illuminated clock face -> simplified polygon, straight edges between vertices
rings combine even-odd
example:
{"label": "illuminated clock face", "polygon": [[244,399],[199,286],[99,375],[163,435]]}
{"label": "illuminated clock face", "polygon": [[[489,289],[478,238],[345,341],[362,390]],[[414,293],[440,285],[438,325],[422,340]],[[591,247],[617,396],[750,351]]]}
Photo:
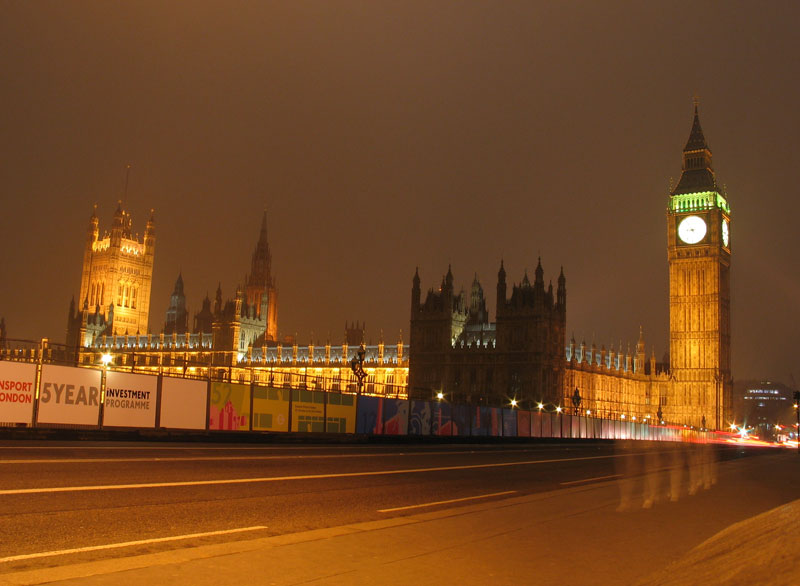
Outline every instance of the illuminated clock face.
{"label": "illuminated clock face", "polygon": [[700,216],[686,216],[680,223],[678,227],[678,236],[685,244],[695,244],[701,241],[706,236],[707,228],[705,221]]}
{"label": "illuminated clock face", "polygon": [[722,229],[722,240],[725,247],[729,247],[729,224],[728,220],[723,220]]}

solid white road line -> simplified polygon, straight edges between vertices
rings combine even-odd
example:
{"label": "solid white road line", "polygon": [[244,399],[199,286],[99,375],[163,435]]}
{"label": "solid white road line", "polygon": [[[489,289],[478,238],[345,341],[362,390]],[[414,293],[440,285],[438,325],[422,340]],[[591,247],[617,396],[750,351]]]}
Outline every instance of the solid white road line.
{"label": "solid white road line", "polygon": [[385,458],[391,456],[407,456],[460,455],[514,453],[522,453],[535,450],[526,450],[497,450],[492,452],[460,451],[444,451],[361,453],[339,454],[266,455],[262,456],[195,456],[110,458],[42,458],[12,459],[0,460],[0,465],[19,464],[51,464],[102,463],[173,462],[222,461],[296,460],[311,459],[377,458]]}
{"label": "solid white road line", "polygon": [[480,499],[517,493],[517,491],[513,490],[511,491],[507,491],[481,495],[446,500],[421,504],[377,510],[380,513],[394,512],[404,510],[434,506],[439,505]]}
{"label": "solid white road line", "polygon": [[561,482],[560,485],[563,486],[584,483],[590,482],[598,480],[602,480],[621,477],[624,475],[620,474],[614,474],[616,475],[611,475],[584,479],[572,481],[565,482]]}
{"label": "solid white road line", "polygon": [[11,556],[0,559],[0,564],[16,561],[94,551],[104,550],[157,543],[230,534],[267,529],[267,526],[254,526],[250,527],[182,535],[133,541],[77,548]]}
{"label": "solid white road line", "polygon": [[223,485],[288,481],[378,476],[448,471],[494,468],[568,462],[585,461],[623,457],[626,455],[616,454],[612,455],[522,461],[422,468],[402,469],[341,473],[289,476],[244,478],[190,481],[109,485],[97,485],[37,488],[12,489],[0,490],[0,495],[33,494],[96,491],[150,488]]}

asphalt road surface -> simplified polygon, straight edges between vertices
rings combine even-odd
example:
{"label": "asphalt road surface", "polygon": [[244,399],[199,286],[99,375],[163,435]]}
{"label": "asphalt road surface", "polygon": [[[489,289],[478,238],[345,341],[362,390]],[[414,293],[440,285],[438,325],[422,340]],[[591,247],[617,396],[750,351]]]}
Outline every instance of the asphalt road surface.
{"label": "asphalt road surface", "polygon": [[[598,483],[639,475],[649,466],[659,469],[675,462],[674,445],[641,443],[622,446],[609,443],[450,445],[271,446],[204,444],[119,444],[3,442],[0,446],[0,574],[212,543],[279,535],[399,516]],[[704,453],[715,461],[758,455],[759,451],[715,446]],[[684,459],[685,481],[691,482],[693,459]],[[715,463],[696,461],[709,474]]]}

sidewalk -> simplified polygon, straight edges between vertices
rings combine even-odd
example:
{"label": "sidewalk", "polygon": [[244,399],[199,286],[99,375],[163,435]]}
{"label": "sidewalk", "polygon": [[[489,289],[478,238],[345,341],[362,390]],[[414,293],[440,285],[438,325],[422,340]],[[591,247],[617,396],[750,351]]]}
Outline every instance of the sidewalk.
{"label": "sidewalk", "polygon": [[[799,502],[725,532],[685,558],[691,549],[731,525],[788,502],[797,496],[800,467],[796,455],[780,454],[721,464],[717,484],[690,497],[685,491],[677,502],[667,501],[664,485],[651,508],[643,508],[645,490],[653,489],[643,477],[636,485],[610,482],[389,519],[280,536],[195,547],[14,574],[0,574],[0,585],[45,583],[105,585],[132,584],[181,584],[206,585],[229,584],[460,584],[634,584],[644,579],[647,584],[698,583],[720,582],[719,568],[708,564],[746,564],[761,554],[773,535],[764,531],[767,526],[786,543],[798,543]],[[767,558],[773,571],[765,576],[760,568],[757,580],[788,585],[788,575],[775,565],[792,563],[774,551]],[[735,545],[747,549],[749,555],[720,560],[720,555]],[[621,494],[627,501],[626,512],[618,512]],[[675,561],[675,565],[664,574],[664,568]]]}

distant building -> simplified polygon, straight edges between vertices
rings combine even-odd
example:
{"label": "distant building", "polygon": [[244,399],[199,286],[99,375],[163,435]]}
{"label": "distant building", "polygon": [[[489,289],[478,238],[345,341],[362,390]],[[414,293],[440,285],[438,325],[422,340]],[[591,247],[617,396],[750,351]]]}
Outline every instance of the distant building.
{"label": "distant building", "polygon": [[[670,331],[668,360],[658,364],[652,351],[648,360],[642,328],[635,346],[606,347],[566,340],[566,281],[563,270],[546,288],[541,261],[537,265],[532,283],[526,274],[509,292],[503,262],[498,273],[495,322],[490,322],[481,284],[475,276],[469,293],[456,289],[449,267],[438,289],[429,289],[423,299],[419,274],[414,274],[411,294],[410,345],[368,345],[366,351],[367,386],[375,393],[431,400],[441,393],[452,402],[503,405],[515,400],[521,408],[559,407],[564,411],[621,419],[656,420],[721,430],[731,423],[730,295],[731,211],[725,191],[720,188],[711,164],[711,152],[703,134],[696,106],[692,126],[683,154],[682,174],[666,200]],[[87,364],[98,363],[103,352],[113,353],[116,365],[165,373],[181,372],[232,380],[281,381],[281,385],[329,390],[353,389],[354,378],[348,366],[364,336],[363,324],[346,325],[343,345],[299,344],[292,338],[279,343],[277,331],[277,297],[264,216],[249,275],[232,300],[224,301],[219,286],[213,304],[207,295],[189,333],[182,277],[178,277],[162,335],[132,335],[133,318],[149,300],[154,232],[152,217],[142,242],[130,236],[130,218],[118,208],[111,235],[98,239],[96,215],[91,219],[81,290],[83,310],[70,309],[71,344],[81,346],[80,361]],[[135,323],[137,332],[147,331],[146,316]],[[149,273],[138,263],[149,258]]]}
{"label": "distant building", "polygon": [[480,283],[475,278],[469,299],[463,289],[456,294],[450,269],[438,290],[430,289],[422,300],[418,273],[414,276],[411,295],[410,396],[430,399],[440,393],[455,402],[507,404],[513,400],[525,407],[545,406],[615,418],[660,419],[700,427],[721,429],[729,426],[732,384],[730,356],[730,206],[711,166],[711,152],[703,134],[696,106],[692,126],[683,154],[682,175],[667,201],[667,253],[669,265],[670,363],[657,363],[653,352],[647,360],[642,329],[634,350],[610,347],[565,342],[566,292],[563,270],[554,296],[552,283],[546,290],[540,262],[532,285],[526,274],[508,298],[505,271],[502,264],[498,275],[496,323],[489,323]]}
{"label": "distant building", "polygon": [[793,390],[781,383],[749,380],[750,381],[738,381],[734,384],[733,399],[733,419],[736,423],[750,427],[755,427],[779,424],[791,426],[795,421]]}

